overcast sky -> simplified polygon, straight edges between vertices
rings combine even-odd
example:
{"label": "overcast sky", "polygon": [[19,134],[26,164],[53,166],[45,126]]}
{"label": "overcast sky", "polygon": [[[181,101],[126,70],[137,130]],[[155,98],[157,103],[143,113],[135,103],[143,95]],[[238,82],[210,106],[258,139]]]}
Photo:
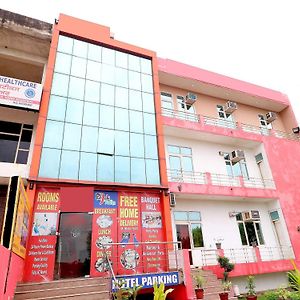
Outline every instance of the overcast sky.
{"label": "overcast sky", "polygon": [[58,16],[60,12],[108,26],[115,35],[116,39],[156,51],[159,57],[176,60],[215,72],[280,91],[289,97],[300,124],[300,33],[299,0],[167,0],[138,1],[134,0],[86,0],[82,1],[70,0],[53,0],[49,1],[37,0],[9,0],[1,3],[0,8],[8,10],[52,23]]}

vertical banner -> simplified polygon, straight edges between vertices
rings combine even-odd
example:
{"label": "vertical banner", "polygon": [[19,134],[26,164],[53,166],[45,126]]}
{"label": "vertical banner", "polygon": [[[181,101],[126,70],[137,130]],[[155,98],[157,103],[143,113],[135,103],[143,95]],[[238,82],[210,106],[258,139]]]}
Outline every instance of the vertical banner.
{"label": "vertical banner", "polygon": [[113,243],[117,243],[117,220],[118,198],[118,192],[96,191],[94,193],[94,211],[92,225],[92,233],[91,256],[91,265],[90,272],[91,276],[102,276],[106,275],[110,272],[108,259],[114,269],[117,264],[117,247],[109,244]]}
{"label": "vertical banner", "polygon": [[46,281],[53,280],[55,262],[56,244],[57,239],[56,234],[57,230],[60,200],[60,194],[58,189],[43,189],[37,189],[34,209],[34,213],[32,230],[27,252],[26,264],[24,274],[24,281]]}
{"label": "vertical banner", "polygon": [[167,249],[166,244],[161,244],[164,240],[164,236],[162,228],[162,210],[161,199],[159,194],[141,194],[141,210],[142,236],[143,242],[149,242],[143,245],[143,259],[144,271],[145,273],[152,272],[164,271],[168,270],[168,258],[166,253]]}

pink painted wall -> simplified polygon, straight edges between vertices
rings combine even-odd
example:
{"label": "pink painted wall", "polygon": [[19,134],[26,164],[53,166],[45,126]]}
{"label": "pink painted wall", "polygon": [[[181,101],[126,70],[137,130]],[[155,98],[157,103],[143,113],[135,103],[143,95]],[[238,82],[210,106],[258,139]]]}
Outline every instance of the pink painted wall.
{"label": "pink painted wall", "polygon": [[[0,300],[6,300],[13,299],[15,288],[18,281],[21,281],[23,272],[24,264],[24,260],[15,254],[11,252],[11,258],[9,270],[8,269],[10,253],[10,250],[7,249],[0,245],[0,268],[1,266],[0,275]],[[5,287],[7,272],[8,271],[8,274],[6,290],[5,292]]]}

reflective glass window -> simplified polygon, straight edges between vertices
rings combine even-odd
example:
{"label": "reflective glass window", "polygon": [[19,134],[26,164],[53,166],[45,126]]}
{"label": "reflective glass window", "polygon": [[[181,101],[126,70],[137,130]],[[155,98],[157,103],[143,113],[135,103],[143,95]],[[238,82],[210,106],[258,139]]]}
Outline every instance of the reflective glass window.
{"label": "reflective glass window", "polygon": [[130,135],[130,153],[131,157],[144,157],[144,139],[142,134],[138,134],[132,133]]}
{"label": "reflective glass window", "polygon": [[152,93],[153,91],[153,87],[152,76],[145,74],[141,74],[141,81],[142,87],[142,91]]}
{"label": "reflective glass window", "polygon": [[144,125],[144,132],[147,134],[151,134],[155,135],[156,134],[156,130],[155,115],[153,114],[144,113],[143,117]]}
{"label": "reflective glass window", "polygon": [[119,108],[116,107],[115,110],[115,129],[120,130],[129,131],[129,114],[127,109]]}
{"label": "reflective glass window", "polygon": [[82,124],[83,108],[83,102],[79,100],[73,99],[68,99],[67,104],[66,116],[65,117],[66,122],[81,124]]}
{"label": "reflective glass window", "polygon": [[97,154],[93,153],[87,153],[81,152],[80,155],[80,163],[79,176],[79,180],[85,180],[96,181]]}
{"label": "reflective glass window", "polygon": [[131,158],[131,183],[146,183],[145,164],[145,160],[143,159],[135,158]]}
{"label": "reflective glass window", "polygon": [[91,152],[96,153],[97,151],[98,132],[98,128],[97,127],[83,126],[82,129],[81,147],[81,151]]}
{"label": "reflective glass window", "polygon": [[68,95],[70,98],[81,99],[81,101],[84,97],[84,91],[85,81],[86,80],[75,77],[70,77],[70,79]]}
{"label": "reflective glass window", "polygon": [[128,104],[129,100],[128,96],[129,90],[124,88],[118,87],[116,87],[115,93],[116,91],[115,100],[115,106],[124,108],[128,108]]}
{"label": "reflective glass window", "polygon": [[132,55],[128,55],[129,61],[129,66],[128,64],[129,69],[135,71],[139,72],[141,71],[140,62],[140,57]]}
{"label": "reflective glass window", "polygon": [[85,100],[88,101],[98,103],[100,102],[100,82],[90,81],[91,80],[86,80],[85,89]]}
{"label": "reflective glass window", "polygon": [[21,138],[19,144],[19,148],[23,150],[29,150],[31,141],[32,134],[32,130],[25,130],[23,129],[21,134]]}
{"label": "reflective glass window", "polygon": [[142,95],[140,91],[130,90],[129,91],[129,108],[133,110],[137,110],[142,111]]}
{"label": "reflective glass window", "polygon": [[114,107],[104,105],[100,105],[100,127],[106,128],[110,128],[113,129],[114,127]]}
{"label": "reflective glass window", "polygon": [[159,169],[158,160],[156,160],[146,159],[146,170],[147,184],[152,184],[159,185],[160,183]]}
{"label": "reflective glass window", "polygon": [[117,131],[115,131],[115,155],[127,156],[131,155],[129,153],[129,132]]}
{"label": "reflective glass window", "polygon": [[58,178],[60,162],[61,150],[53,149],[43,148],[41,158],[39,173],[40,178],[41,177]]}
{"label": "reflective glass window", "polygon": [[98,155],[97,174],[97,180],[99,181],[110,182],[114,182],[114,157],[112,156],[102,155]]}
{"label": "reflective glass window", "polygon": [[81,125],[66,123],[65,124],[63,142],[63,149],[72,150],[78,150],[78,152],[80,148],[81,136]]}
{"label": "reflective glass window", "polygon": [[107,48],[104,47],[102,50],[102,62],[106,64],[115,65],[115,50],[114,50]]}
{"label": "reflective glass window", "polygon": [[73,56],[71,70],[71,75],[73,76],[85,78],[86,72],[86,61],[85,59]]}
{"label": "reflective glass window", "polygon": [[53,94],[66,97],[68,94],[69,76],[57,73],[54,73],[53,78],[51,92]]}
{"label": "reflective glass window", "polygon": [[79,152],[73,151],[62,150],[60,167],[59,178],[70,179],[78,179],[79,163]]}
{"label": "reflective glass window", "polygon": [[66,108],[67,99],[63,97],[52,95],[50,97],[50,101],[48,110],[48,114],[47,118],[52,120],[63,121],[64,121],[65,118]]}
{"label": "reflective glass window", "polygon": [[29,153],[29,151],[25,151],[19,150],[17,156],[16,163],[21,164],[27,164],[28,157]]}
{"label": "reflective glass window", "polygon": [[130,158],[128,157],[116,156],[115,159],[115,181],[118,182],[125,182],[129,183],[130,181]]}
{"label": "reflective glass window", "polygon": [[168,152],[169,153],[180,154],[180,147],[171,145],[169,145],[167,146]]}
{"label": "reflective glass window", "polygon": [[156,159],[158,158],[157,147],[157,141],[156,136],[148,135],[146,135],[144,136],[145,140],[145,157],[148,158]]}
{"label": "reflective glass window", "polygon": [[141,82],[140,73],[135,72],[133,71],[129,71],[129,87],[130,89],[141,90]]}
{"label": "reflective glass window", "polygon": [[175,221],[188,221],[188,212],[184,211],[174,211],[174,217]]}
{"label": "reflective glass window", "polygon": [[152,64],[150,59],[147,59],[141,58],[141,72],[146,74],[150,74],[151,76],[152,72]]}
{"label": "reflective glass window", "polygon": [[60,35],[59,38],[58,46],[57,51],[67,53],[72,54],[73,50],[73,39],[65,36]]}
{"label": "reflective glass window", "polygon": [[101,63],[89,60],[87,62],[86,78],[92,80],[96,81],[100,81],[101,77]]}
{"label": "reflective glass window", "polygon": [[85,125],[98,126],[99,122],[99,104],[89,102],[85,102],[84,104],[84,108],[83,123]]}
{"label": "reflective glass window", "polygon": [[15,161],[15,157],[18,145],[19,137],[20,136],[8,135],[4,134],[0,134],[0,161],[3,162],[14,163]]}
{"label": "reflective glass window", "polygon": [[99,128],[98,141],[98,147],[97,151],[98,153],[114,155],[114,131],[112,130],[105,129]]}
{"label": "reflective glass window", "polygon": [[55,121],[47,120],[44,138],[43,147],[56,148],[61,148],[62,146],[62,142],[64,126],[64,123]]}
{"label": "reflective glass window", "polygon": [[154,101],[154,97],[153,94],[145,93],[143,91],[142,95],[143,105],[143,111],[146,112],[151,113],[155,113]]}
{"label": "reflective glass window", "polygon": [[193,223],[190,224],[190,225],[192,233],[193,241],[194,248],[195,247],[204,247],[202,231],[202,227],[200,223],[199,224]]}
{"label": "reflective glass window", "polygon": [[114,84],[115,80],[115,68],[113,66],[104,64],[102,66],[101,81],[105,83],[112,84]]}
{"label": "reflective glass window", "polygon": [[114,104],[114,97],[115,89],[113,85],[103,84],[101,84],[101,102],[102,104],[111,105],[113,106]]}
{"label": "reflective glass window", "polygon": [[188,147],[180,147],[180,150],[181,154],[190,155],[192,155],[192,149]]}
{"label": "reflective glass window", "polygon": [[141,112],[133,111],[128,112],[130,113],[130,131],[133,132],[143,133],[143,114]]}
{"label": "reflective glass window", "polygon": [[56,55],[55,68],[54,67],[55,72],[56,72],[68,74],[70,73],[71,65],[71,60],[72,56],[70,55],[58,52],[57,53]]}
{"label": "reflective glass window", "polygon": [[88,44],[88,59],[101,62],[101,59],[102,47],[97,45],[92,44]]}
{"label": "reflective glass window", "polygon": [[170,164],[170,169],[173,170],[181,170],[181,166],[180,157],[176,156],[171,156],[170,154],[169,158]]}
{"label": "reflective glass window", "polygon": [[116,68],[115,71],[115,85],[123,87],[128,88],[128,71],[126,69],[120,68]]}
{"label": "reflective glass window", "polygon": [[87,57],[87,43],[76,39],[74,39],[73,54],[73,55],[85,58]]}
{"label": "reflective glass window", "polygon": [[116,66],[124,68],[126,68],[127,70],[128,66],[128,54],[122,52],[116,51]]}
{"label": "reflective glass window", "polygon": [[200,212],[192,211],[190,212],[189,213],[189,220],[192,221],[201,221],[201,217]]}

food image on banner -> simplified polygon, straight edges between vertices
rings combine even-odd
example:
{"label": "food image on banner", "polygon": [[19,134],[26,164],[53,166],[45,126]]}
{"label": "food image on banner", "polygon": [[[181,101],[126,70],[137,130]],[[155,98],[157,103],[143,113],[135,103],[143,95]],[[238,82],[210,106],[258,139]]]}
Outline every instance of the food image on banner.
{"label": "food image on banner", "polygon": [[32,236],[42,236],[55,235],[56,233],[57,217],[57,213],[34,213],[34,218],[32,230]]}
{"label": "food image on banner", "polygon": [[117,263],[117,247],[110,244],[117,242],[117,219],[118,197],[118,192],[98,191],[94,191],[94,211],[92,229],[91,256],[91,265],[90,272],[92,276],[100,276],[107,275],[107,272],[110,272],[109,262],[114,269]]}
{"label": "food image on banner", "polygon": [[168,268],[168,261],[166,245],[161,243],[164,239],[162,228],[162,216],[161,212],[162,208],[160,196],[159,194],[142,194],[141,197],[142,232],[143,242],[147,242],[143,246],[143,258],[144,272],[149,272],[166,271]]}

